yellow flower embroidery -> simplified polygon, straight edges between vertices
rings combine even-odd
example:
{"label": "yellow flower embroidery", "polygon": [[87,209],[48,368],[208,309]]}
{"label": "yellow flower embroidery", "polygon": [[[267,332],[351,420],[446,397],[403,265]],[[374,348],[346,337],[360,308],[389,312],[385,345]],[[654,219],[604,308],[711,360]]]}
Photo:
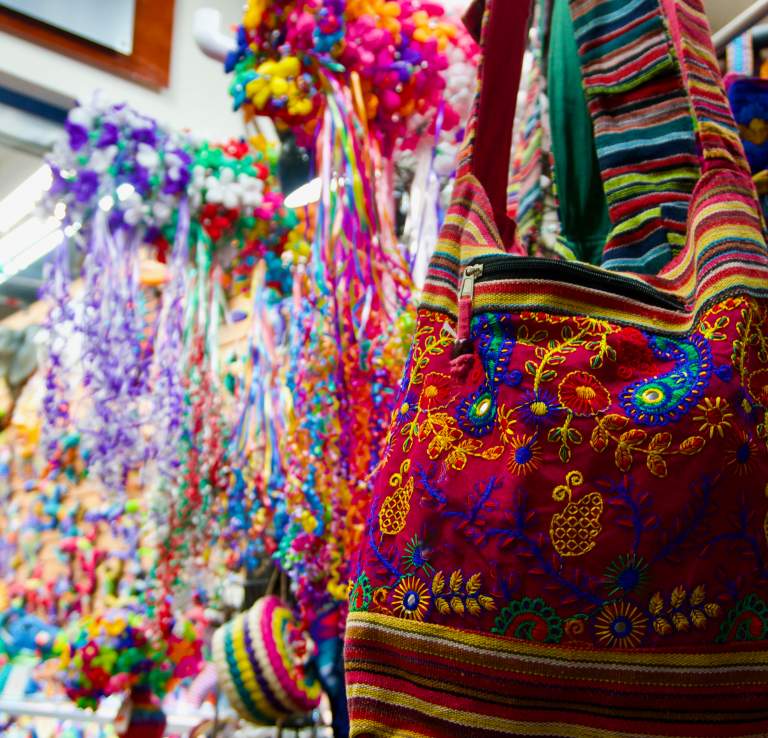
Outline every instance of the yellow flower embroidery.
{"label": "yellow flower embroidery", "polygon": [[520,476],[524,476],[538,468],[541,457],[540,448],[533,435],[515,435],[510,439],[511,451],[512,451],[508,462],[508,467],[511,472]]}
{"label": "yellow flower embroidery", "polygon": [[418,621],[422,621],[431,601],[428,587],[416,576],[407,576],[400,580],[394,589],[391,602],[394,612],[401,617]]}
{"label": "yellow flower embroidery", "polygon": [[693,416],[693,420],[701,423],[699,430],[704,431],[708,430],[710,439],[717,432],[722,438],[726,429],[731,427],[731,418],[733,418],[733,414],[730,410],[727,401],[718,396],[713,403],[712,398],[706,397],[703,403],[698,404],[696,408],[701,414]]}
{"label": "yellow flower embroidery", "polygon": [[637,646],[647,631],[648,620],[638,608],[630,603],[621,601],[611,603],[605,606],[596,619],[595,631],[599,640],[610,647],[628,648]]}

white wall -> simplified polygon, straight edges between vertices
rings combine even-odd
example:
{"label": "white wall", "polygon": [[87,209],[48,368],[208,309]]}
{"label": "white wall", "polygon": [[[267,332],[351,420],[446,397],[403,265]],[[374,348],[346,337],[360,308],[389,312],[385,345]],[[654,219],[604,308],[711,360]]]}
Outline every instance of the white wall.
{"label": "white wall", "polygon": [[242,14],[243,0],[176,0],[170,81],[170,88],[159,93],[5,33],[0,32],[0,77],[4,83],[20,88],[41,87],[53,100],[72,99],[87,99],[95,89],[102,89],[112,101],[123,101],[175,128],[186,128],[203,137],[218,140],[241,133],[243,129],[240,116],[232,111],[227,89],[229,81],[220,64],[204,56],[198,49],[192,36],[193,13],[200,6],[214,7],[221,11],[224,28],[237,24]]}

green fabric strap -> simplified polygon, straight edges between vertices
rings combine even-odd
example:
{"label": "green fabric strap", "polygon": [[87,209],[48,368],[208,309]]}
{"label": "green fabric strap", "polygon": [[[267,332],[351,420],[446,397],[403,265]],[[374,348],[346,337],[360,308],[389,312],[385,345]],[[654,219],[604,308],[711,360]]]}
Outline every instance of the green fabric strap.
{"label": "green fabric strap", "polygon": [[554,175],[561,223],[561,238],[565,253],[577,260],[597,265],[601,263],[603,250],[611,225],[596,153],[593,128],[585,97],[578,50],[568,0],[553,0],[548,60],[548,87]]}

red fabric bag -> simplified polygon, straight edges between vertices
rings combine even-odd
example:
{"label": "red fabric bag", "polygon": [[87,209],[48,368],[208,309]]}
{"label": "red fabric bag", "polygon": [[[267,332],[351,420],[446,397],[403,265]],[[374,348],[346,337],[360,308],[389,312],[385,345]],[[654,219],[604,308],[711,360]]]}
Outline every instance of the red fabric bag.
{"label": "red fabric bag", "polygon": [[529,6],[521,0],[492,0],[484,17],[481,88],[452,204],[430,272],[385,456],[375,479],[371,508],[351,590],[345,659],[353,737],[611,736],[768,736],[768,301],[768,256],[752,181],[722,88],[701,0],[572,0],[570,4],[612,227],[600,267],[525,257],[505,216],[506,159]]}

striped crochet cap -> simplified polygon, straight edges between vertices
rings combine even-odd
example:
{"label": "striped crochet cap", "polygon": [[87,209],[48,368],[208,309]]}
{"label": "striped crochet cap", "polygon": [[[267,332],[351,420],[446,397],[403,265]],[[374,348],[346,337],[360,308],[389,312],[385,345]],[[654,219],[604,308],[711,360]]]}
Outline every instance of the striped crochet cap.
{"label": "striped crochet cap", "polygon": [[319,705],[321,693],[319,682],[305,673],[295,658],[294,649],[299,631],[291,612],[278,597],[268,596],[259,600],[249,611],[238,616],[217,630],[213,640],[213,655],[222,688],[240,717],[257,724],[270,725],[282,718],[309,712]]}

